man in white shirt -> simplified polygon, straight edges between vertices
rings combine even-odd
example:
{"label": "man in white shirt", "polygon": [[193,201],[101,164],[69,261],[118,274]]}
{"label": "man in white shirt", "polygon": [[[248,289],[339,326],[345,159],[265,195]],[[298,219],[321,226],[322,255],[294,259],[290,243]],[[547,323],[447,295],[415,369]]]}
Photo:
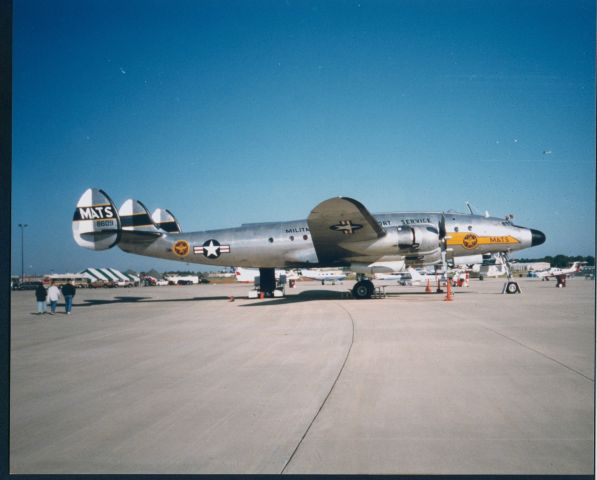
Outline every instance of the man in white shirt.
{"label": "man in white shirt", "polygon": [[61,292],[59,288],[55,286],[54,281],[52,281],[47,293],[47,300],[50,304],[51,309],[50,314],[52,315],[55,313],[58,300],[61,296]]}

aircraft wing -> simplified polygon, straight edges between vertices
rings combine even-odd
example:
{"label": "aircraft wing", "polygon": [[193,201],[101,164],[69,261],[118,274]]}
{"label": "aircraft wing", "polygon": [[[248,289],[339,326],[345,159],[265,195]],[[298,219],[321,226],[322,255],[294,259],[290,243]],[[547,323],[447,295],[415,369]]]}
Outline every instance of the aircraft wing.
{"label": "aircraft wing", "polygon": [[359,201],[346,197],[336,197],[324,201],[317,205],[311,212],[307,221],[315,249],[320,262],[329,264],[336,263],[341,264],[345,258],[353,254],[339,245],[351,242],[373,241],[387,234],[366,208]]}

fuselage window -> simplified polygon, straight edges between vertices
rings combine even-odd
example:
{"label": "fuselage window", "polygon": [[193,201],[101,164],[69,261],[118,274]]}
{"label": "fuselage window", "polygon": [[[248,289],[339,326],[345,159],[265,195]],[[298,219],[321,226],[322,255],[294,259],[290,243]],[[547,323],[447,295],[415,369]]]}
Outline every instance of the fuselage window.
{"label": "fuselage window", "polygon": [[456,232],[460,231],[459,230],[459,227],[455,227],[454,230]]}
{"label": "fuselage window", "polygon": [[275,240],[271,237],[268,239],[269,243],[273,243],[274,241]]}

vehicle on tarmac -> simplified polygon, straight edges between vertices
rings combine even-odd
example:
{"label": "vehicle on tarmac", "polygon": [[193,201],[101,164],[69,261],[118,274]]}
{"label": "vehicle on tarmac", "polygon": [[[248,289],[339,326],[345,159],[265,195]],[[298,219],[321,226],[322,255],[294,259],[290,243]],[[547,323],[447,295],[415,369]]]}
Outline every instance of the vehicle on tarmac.
{"label": "vehicle on tarmac", "polygon": [[[77,203],[72,222],[73,236],[79,246],[94,250],[105,250],[117,245],[125,252],[171,260],[215,266],[259,267],[261,292],[272,297],[276,289],[275,268],[348,268],[359,275],[351,293],[358,299],[371,298],[375,287],[369,277],[376,273],[401,271],[406,267],[443,266],[445,272],[448,259],[496,252],[507,260],[509,253],[545,243],[545,236],[540,230],[514,225],[511,214],[503,218],[451,212],[419,212],[371,214],[361,202],[348,197],[333,197],[317,204],[305,220],[246,224],[233,228],[183,233],[176,219],[168,210],[158,209],[151,214],[140,201],[128,198],[118,210],[104,190],[90,188],[85,191]],[[508,293],[519,291],[516,283],[508,281],[517,288],[508,289]]]}
{"label": "vehicle on tarmac", "polygon": [[116,283],[114,281],[100,280],[95,280],[91,282],[90,281],[89,288],[114,288],[116,287]]}
{"label": "vehicle on tarmac", "polygon": [[14,285],[13,284],[13,289],[16,290],[36,290],[39,285],[43,285],[43,282],[39,281],[26,281],[24,282],[18,283]]}
{"label": "vehicle on tarmac", "polygon": [[85,275],[79,274],[72,274],[68,273],[66,274],[51,274],[43,276],[43,284],[47,287],[53,282],[58,287],[71,283],[77,288],[88,288],[91,281],[89,277]]}

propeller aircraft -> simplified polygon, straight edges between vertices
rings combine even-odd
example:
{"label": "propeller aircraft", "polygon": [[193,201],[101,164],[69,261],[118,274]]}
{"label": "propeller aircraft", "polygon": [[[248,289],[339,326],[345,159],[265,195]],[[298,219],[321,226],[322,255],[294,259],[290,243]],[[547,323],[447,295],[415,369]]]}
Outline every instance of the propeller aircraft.
{"label": "propeller aircraft", "polygon": [[72,232],[77,245],[93,250],[105,250],[117,245],[124,252],[165,259],[216,266],[233,266],[259,269],[261,288],[265,295],[272,296],[275,288],[275,269],[339,267],[348,267],[357,274],[357,282],[351,291],[356,299],[370,298],[375,291],[371,279],[375,273],[402,272],[405,268],[443,265],[446,272],[447,260],[495,252],[506,257],[511,252],[545,243],[545,236],[541,231],[514,225],[510,216],[505,219],[464,213],[419,212],[371,214],[363,204],[349,197],[334,197],[321,202],[312,209],[306,220],[246,224],[232,228],[184,233],[171,211],[158,208],[151,215],[142,201],[127,199],[118,210],[106,192],[96,188],[88,188],[80,198],[73,215]]}

